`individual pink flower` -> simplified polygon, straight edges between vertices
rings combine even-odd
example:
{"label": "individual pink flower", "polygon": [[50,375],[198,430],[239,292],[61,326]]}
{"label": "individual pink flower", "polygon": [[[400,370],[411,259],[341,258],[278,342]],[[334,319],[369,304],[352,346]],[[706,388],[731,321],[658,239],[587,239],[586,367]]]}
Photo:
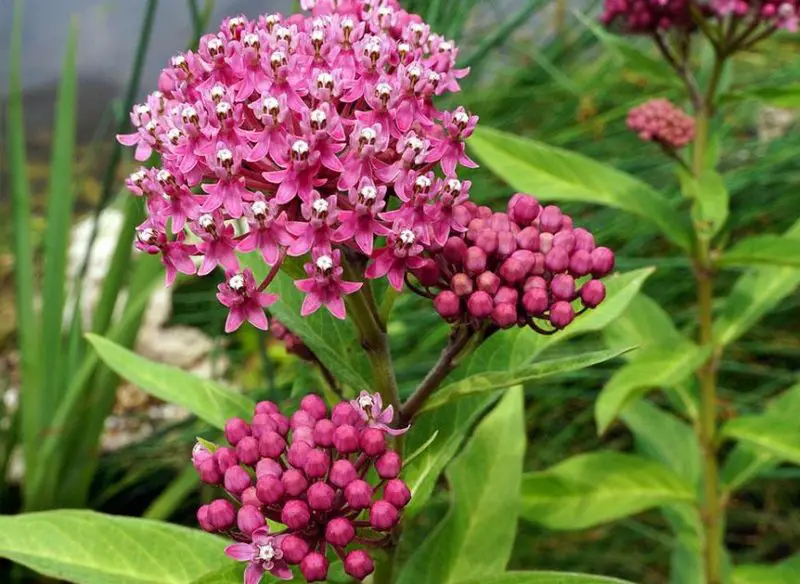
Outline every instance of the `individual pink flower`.
{"label": "individual pink flower", "polygon": [[356,127],[351,135],[349,151],[343,162],[344,170],[337,185],[340,190],[346,190],[357,184],[364,177],[372,179],[376,176],[376,170],[385,166],[377,157],[387,148],[389,137],[383,131],[380,125],[367,126],[357,122]]}
{"label": "individual pink flower", "polygon": [[214,159],[210,162],[209,166],[217,174],[217,182],[203,184],[202,188],[209,196],[204,200],[203,208],[204,212],[214,212],[222,206],[230,217],[236,219],[243,215],[243,204],[252,198],[252,193],[245,186],[245,179],[240,173],[242,158],[240,147],[234,147],[232,151],[223,143],[219,143]]}
{"label": "individual pink flower", "polygon": [[428,162],[440,161],[444,174],[451,177],[455,172],[456,166],[460,164],[469,168],[476,168],[477,164],[466,155],[464,140],[472,134],[478,122],[478,116],[470,116],[463,107],[459,107],[453,112],[444,112],[443,122],[448,134],[446,138],[434,142],[434,146],[426,158]]}
{"label": "individual pink flower", "polygon": [[264,574],[268,572],[273,576],[282,580],[290,580],[294,577],[287,563],[283,558],[283,553],[281,545],[283,537],[271,535],[267,525],[252,532],[252,543],[238,543],[228,546],[225,550],[226,555],[237,561],[248,562],[244,578],[244,584],[259,584]]}
{"label": "individual pink flower", "polygon": [[230,272],[238,271],[239,264],[235,254],[236,244],[234,226],[225,223],[220,213],[216,212],[212,214],[201,214],[191,227],[197,236],[202,240],[197,246],[198,251],[203,255],[203,261],[198,271],[198,275],[203,276],[209,273],[218,265]]}
{"label": "individual pink flower", "polygon": [[408,270],[419,269],[424,263],[424,259],[420,256],[424,247],[418,242],[419,232],[399,225],[387,239],[387,247],[375,251],[375,261],[369,265],[365,273],[366,277],[372,279],[388,275],[389,284],[398,291],[402,291],[405,274]]}
{"label": "individual pink flower", "polygon": [[165,286],[170,287],[174,282],[178,272],[189,275],[195,274],[197,270],[191,256],[197,252],[195,244],[185,244],[185,235],[182,231],[176,235],[176,240],[168,241],[165,234],[152,226],[152,222],[148,221],[137,229],[137,235],[136,248],[150,254],[160,253],[162,263],[165,268]]}
{"label": "individual pink flower", "polygon": [[241,273],[228,273],[225,282],[218,285],[217,299],[225,306],[229,308],[229,312],[225,325],[225,332],[229,333],[238,329],[245,321],[249,321],[253,326],[262,330],[267,330],[268,324],[264,309],[277,301],[278,297],[273,294],[268,294],[258,290],[251,270],[246,269]]}
{"label": "individual pink flower", "polygon": [[324,305],[332,315],[339,319],[345,319],[346,311],[343,296],[355,293],[363,286],[363,282],[350,282],[342,280],[343,269],[340,264],[342,256],[338,250],[334,250],[332,254],[314,254],[314,262],[305,264],[305,270],[309,278],[295,281],[295,286],[306,294],[301,310],[301,315],[306,316],[315,312]]}
{"label": "individual pink flower", "polygon": [[369,427],[376,428],[393,436],[401,435],[408,431],[410,427],[406,427],[401,429],[393,429],[388,425],[392,423],[394,416],[394,409],[392,404],[383,409],[382,398],[380,393],[371,394],[365,390],[362,390],[357,399],[349,401],[363,421]]}
{"label": "individual pink flower", "polygon": [[290,136],[288,140],[289,147],[286,153],[282,151],[275,161],[283,170],[266,172],[262,174],[269,182],[279,185],[275,199],[278,204],[285,204],[297,197],[304,201],[310,200],[312,191],[317,187],[325,184],[326,180],[316,177],[320,162],[319,153],[311,150],[308,141]]}
{"label": "individual pink flower", "polygon": [[333,235],[333,227],[337,222],[337,197],[333,195],[327,198],[322,198],[317,191],[312,191],[311,202],[301,204],[303,217],[307,221],[296,221],[288,223],[287,230],[296,238],[287,251],[290,256],[301,256],[313,249],[318,252],[329,254],[331,249],[331,239]]}
{"label": "individual pink flower", "polygon": [[349,201],[353,210],[340,211],[339,216],[341,224],[334,234],[333,240],[339,242],[354,240],[359,249],[367,256],[372,256],[375,235],[384,236],[391,234],[391,230],[384,226],[378,219],[379,214],[385,206],[386,186],[377,187],[369,178],[363,177],[357,188],[351,188],[349,194]]}
{"label": "individual pink flower", "polygon": [[248,222],[248,230],[236,246],[238,251],[247,253],[256,250],[260,251],[265,262],[271,266],[276,264],[279,258],[281,248],[292,244],[294,239],[287,230],[287,215],[285,211],[280,211],[278,205],[271,201],[267,201],[261,192],[255,194],[253,202],[245,209],[244,213]]}

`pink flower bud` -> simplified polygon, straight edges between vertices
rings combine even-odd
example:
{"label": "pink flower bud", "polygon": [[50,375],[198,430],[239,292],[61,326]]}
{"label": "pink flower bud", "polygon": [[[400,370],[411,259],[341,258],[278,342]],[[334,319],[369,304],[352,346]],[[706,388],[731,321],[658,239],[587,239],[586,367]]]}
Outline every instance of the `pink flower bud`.
{"label": "pink flower bud", "polygon": [[286,457],[289,464],[296,468],[303,468],[307,457],[312,448],[308,443],[300,441],[302,442],[293,442],[288,449]]}
{"label": "pink flower bud", "polygon": [[277,461],[267,458],[262,458],[257,464],[255,469],[256,473],[256,477],[260,479],[264,476],[274,476],[280,478],[283,472],[281,465]]}
{"label": "pink flower bud", "polygon": [[202,505],[198,510],[196,516],[198,523],[203,530],[209,532],[214,532],[215,528],[214,527],[209,520],[209,505]]}
{"label": "pink flower bud", "polygon": [[533,275],[537,275],[542,276],[545,272],[545,257],[544,253],[540,252],[534,252],[534,258],[533,267],[528,272]]}
{"label": "pink flower bud", "polygon": [[247,488],[251,485],[251,479],[249,473],[241,467],[237,465],[229,468],[224,474],[224,486],[226,490],[233,494],[239,495]]}
{"label": "pink flower bud", "polygon": [[297,497],[306,491],[308,484],[305,474],[296,469],[287,469],[280,478],[286,494],[292,497]]}
{"label": "pink flower bud", "polygon": [[502,264],[499,270],[499,275],[508,283],[512,285],[522,281],[525,277],[527,271],[523,263],[516,259],[512,258],[507,258]]}
{"label": "pink flower bud", "polygon": [[581,277],[590,273],[592,264],[591,257],[591,253],[586,250],[580,249],[575,251],[570,258],[569,271],[576,277]]}
{"label": "pink flower bud", "polygon": [[541,289],[547,292],[548,288],[548,284],[546,280],[540,276],[530,276],[526,281],[523,289],[525,293],[533,289]]}
{"label": "pink flower bud", "polygon": [[438,294],[434,299],[434,306],[437,312],[445,319],[453,319],[459,316],[461,312],[460,300],[456,294],[449,290],[444,290]]}
{"label": "pink flower bud", "polygon": [[236,448],[236,454],[239,460],[245,464],[252,466],[259,460],[259,447],[258,440],[252,436],[246,436],[237,443]]}
{"label": "pink flower bud", "polygon": [[265,517],[260,513],[256,507],[248,505],[244,505],[239,510],[237,514],[237,526],[239,530],[248,535],[257,529],[265,525]]}
{"label": "pink flower bud", "polygon": [[255,414],[280,414],[280,410],[278,406],[274,403],[270,401],[265,400],[257,403],[255,407]]}
{"label": "pink flower bud", "polygon": [[233,506],[230,501],[223,499],[218,499],[213,501],[208,505],[207,522],[213,531],[221,531],[226,530],[233,526],[236,514]]}
{"label": "pink flower bud", "polygon": [[309,552],[303,559],[300,564],[300,570],[307,582],[324,582],[327,578],[329,564],[328,560],[322,553],[316,552]]}
{"label": "pink flower bud", "polygon": [[498,233],[498,246],[496,251],[496,255],[501,258],[507,257],[516,251],[517,246],[515,235],[510,231],[506,231]]}
{"label": "pink flower bud", "polygon": [[571,230],[562,230],[555,234],[553,238],[553,246],[562,247],[569,253],[573,251],[575,244],[575,237]]}
{"label": "pink flower bud", "polygon": [[473,214],[466,205],[458,205],[453,208],[453,220],[459,225],[466,227],[473,218]]}
{"label": "pink flower bud", "polygon": [[387,501],[379,500],[372,504],[369,515],[370,526],[377,531],[390,531],[399,520],[399,513],[397,509]]}
{"label": "pink flower bud", "polygon": [[464,259],[467,248],[466,242],[462,238],[455,236],[451,236],[446,242],[443,249],[443,255],[448,262],[457,266],[460,266]]}
{"label": "pink flower bud", "polygon": [[574,299],[576,291],[574,278],[567,274],[556,274],[550,284],[550,288],[554,297],[559,300],[563,300],[570,301]]}
{"label": "pink flower bud", "polygon": [[386,444],[384,434],[380,429],[368,427],[362,431],[360,439],[360,445],[363,452],[370,457],[375,457],[381,455],[386,449]]}
{"label": "pink flower bud", "polygon": [[511,219],[520,225],[527,225],[536,219],[540,211],[540,206],[537,200],[533,197],[524,193],[515,193],[508,202],[508,214]]}
{"label": "pink flower bud", "polygon": [[[498,236],[497,232],[490,228],[485,228],[481,231],[480,231],[475,242],[475,245],[483,250],[487,254],[492,254],[497,250],[498,244]],[[480,272],[484,270],[485,266],[483,268],[474,270],[476,272]]]}
{"label": "pink flower bud", "polygon": [[510,230],[510,222],[509,218],[507,214],[502,212],[494,212],[490,220],[489,224],[489,228],[498,233],[504,232]]}
{"label": "pink flower bud", "polygon": [[326,540],[334,546],[345,547],[352,541],[355,536],[355,529],[352,523],[348,520],[342,517],[338,517],[331,520],[327,525],[325,531]]}
{"label": "pink flower bud", "polygon": [[517,315],[515,307],[513,304],[505,303],[497,304],[494,309],[491,316],[493,322],[500,328],[508,328],[514,325],[517,321]]}
{"label": "pink flower bud", "polygon": [[522,301],[524,307],[527,313],[532,316],[538,316],[543,314],[547,310],[549,303],[547,292],[541,288],[532,288],[524,294]]}
{"label": "pink flower bud", "polygon": [[[267,475],[257,480],[256,487],[256,494],[260,502],[266,505],[272,505],[281,501],[286,491],[283,483],[283,479],[272,475]],[[298,496],[304,489],[297,493],[293,493],[292,496]]]}
{"label": "pink flower bud", "polygon": [[344,561],[344,569],[347,574],[357,580],[362,580],[374,571],[374,564],[371,558],[367,552],[360,549],[349,552]]}
{"label": "pink flower bud", "polygon": [[349,402],[341,402],[333,408],[331,419],[335,426],[340,426],[344,424],[354,425],[360,419],[358,414]]}
{"label": "pink flower bud", "polygon": [[333,435],[336,427],[332,421],[327,419],[321,419],[315,425],[313,433],[313,439],[316,445],[324,447],[330,447],[333,442]]}
{"label": "pink flower bud", "polygon": [[486,318],[491,315],[494,305],[492,298],[487,292],[481,291],[477,291],[470,296],[467,303],[467,308],[470,315],[475,318],[481,319]]}
{"label": "pink flower bud", "polygon": [[383,479],[392,479],[398,476],[402,467],[402,461],[398,453],[393,451],[386,451],[375,463],[375,468],[379,477]]}
{"label": "pink flower bud", "polygon": [[323,399],[319,396],[315,394],[308,394],[300,401],[300,409],[308,413],[316,421],[325,418],[327,414],[327,407]]}
{"label": "pink flower bud", "polygon": [[540,235],[539,231],[536,227],[530,226],[521,230],[515,237],[517,245],[521,249],[532,251],[538,251],[540,243]]}
{"label": "pink flower bud", "polygon": [[307,542],[302,538],[293,534],[285,536],[281,541],[281,550],[283,551],[284,559],[290,564],[298,564],[309,554],[309,547]]}
{"label": "pink flower bud", "polygon": [[241,439],[250,434],[250,428],[246,421],[240,418],[232,418],[227,421],[225,425],[225,435],[227,440],[232,446],[236,446]]}
{"label": "pink flower bud", "polygon": [[574,251],[581,250],[591,252],[595,247],[595,240],[593,235],[588,230],[581,228],[577,228],[572,231],[575,239],[575,244]]}
{"label": "pink flower bud", "polygon": [[301,530],[308,526],[311,516],[310,511],[307,504],[300,500],[290,500],[284,504],[281,514],[281,522],[291,529],[296,530]]}
{"label": "pink flower bud", "polygon": [[274,431],[268,431],[261,435],[259,442],[259,452],[261,456],[275,459],[281,456],[286,448],[286,442],[280,434]]}
{"label": "pink flower bud", "polygon": [[292,416],[290,422],[290,426],[293,431],[301,427],[309,427],[313,428],[316,422],[316,420],[311,414],[306,411],[302,410],[297,410]]}
{"label": "pink flower bud", "polygon": [[227,471],[231,467],[237,465],[239,461],[234,450],[227,447],[221,447],[215,452],[213,456],[221,472]]}
{"label": "pink flower bud", "polygon": [[307,491],[307,496],[308,504],[314,511],[327,512],[332,510],[336,497],[336,493],[333,488],[323,482],[318,482],[311,485]]}
{"label": "pink flower bud", "polygon": [[329,479],[331,483],[337,487],[342,488],[346,487],[351,482],[358,478],[358,474],[353,464],[349,460],[341,459],[334,462],[332,466]]}
{"label": "pink flower bud", "polygon": [[277,426],[275,422],[269,414],[256,414],[253,418],[251,426],[251,435],[257,439],[260,439],[265,433],[277,430]]}
{"label": "pink flower bud", "polygon": [[605,285],[600,280],[590,280],[581,287],[580,294],[583,305],[589,308],[596,308],[605,298],[606,292]]}
{"label": "pink flower bud", "polygon": [[251,505],[257,508],[261,506],[262,503],[259,498],[258,500],[256,487],[252,486],[245,489],[241,495],[241,503],[244,505]]}
{"label": "pink flower bud", "polygon": [[574,311],[570,303],[565,301],[558,301],[551,306],[550,311],[550,321],[552,325],[561,330],[571,323],[574,318]]}
{"label": "pink flower bud", "polygon": [[349,506],[357,510],[363,509],[369,507],[371,503],[372,493],[372,488],[367,482],[361,479],[353,480],[345,487],[344,492],[345,498]]}
{"label": "pink flower bud", "polygon": [[612,271],[614,267],[614,255],[612,251],[606,247],[598,247],[591,252],[592,268],[592,275],[596,278],[600,278],[606,275]]}
{"label": "pink flower bud", "polygon": [[495,295],[494,299],[494,303],[497,304],[507,303],[512,305],[516,305],[518,298],[519,294],[517,289],[507,286],[501,286]]}
{"label": "pink flower bud", "polygon": [[290,428],[290,424],[288,418],[282,414],[279,413],[275,414],[270,414],[270,418],[274,421],[277,427],[276,431],[283,436],[286,436]]}
{"label": "pink flower bud", "polygon": [[384,487],[383,499],[398,509],[402,509],[411,500],[411,494],[406,484],[402,480],[396,479],[388,481]]}
{"label": "pink flower bud", "polygon": [[473,292],[473,282],[470,277],[462,273],[458,273],[453,276],[450,283],[452,291],[459,297],[467,296]]}
{"label": "pink flower bud", "polygon": [[333,442],[334,446],[340,453],[345,454],[356,452],[359,448],[359,432],[354,426],[347,424],[338,427],[335,431],[333,437]]}
{"label": "pink flower bud", "polygon": [[479,274],[486,269],[487,261],[487,252],[476,246],[472,246],[465,251],[464,262],[465,268],[469,274],[474,275]]}
{"label": "pink flower bud", "polygon": [[313,449],[308,454],[303,468],[307,477],[312,478],[321,478],[326,475],[330,467],[330,457],[326,451],[319,449]]}
{"label": "pink flower bud", "polygon": [[439,281],[441,273],[438,265],[435,260],[429,258],[425,260],[421,267],[414,270],[414,274],[422,286],[429,287],[437,285]]}
{"label": "pink flower bud", "polygon": [[492,272],[487,271],[480,274],[476,280],[478,290],[486,292],[493,296],[497,291],[501,283],[500,277]]}
{"label": "pink flower bud", "polygon": [[540,226],[543,231],[551,233],[556,233],[562,228],[563,220],[563,213],[557,206],[549,205],[543,208],[539,217]]}
{"label": "pink flower bud", "polygon": [[569,254],[563,247],[553,247],[547,254],[545,257],[545,266],[548,271],[555,273],[563,272],[569,267]]}

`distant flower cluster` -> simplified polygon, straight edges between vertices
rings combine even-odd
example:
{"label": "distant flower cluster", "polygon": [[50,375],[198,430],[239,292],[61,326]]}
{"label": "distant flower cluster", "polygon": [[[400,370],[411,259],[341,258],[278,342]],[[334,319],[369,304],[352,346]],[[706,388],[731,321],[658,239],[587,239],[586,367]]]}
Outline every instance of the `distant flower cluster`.
{"label": "distant flower cluster", "polygon": [[537,330],[548,333],[535,322],[544,320],[557,329],[567,327],[576,315],[572,301],[579,300],[584,308],[596,308],[605,299],[605,286],[598,280],[614,268],[614,254],[607,247],[597,247],[591,233],[582,228],[573,228],[572,219],[555,206],[541,207],[537,200],[527,194],[517,193],[508,203],[507,212],[493,212],[486,207],[467,202],[459,212],[465,215],[461,220],[469,226],[465,232],[450,237],[436,261],[430,259],[414,273],[422,284],[440,290],[433,301],[439,314],[451,321],[480,322],[489,318],[499,328],[528,325]]}
{"label": "distant flower cluster", "polygon": [[694,119],[679,108],[666,99],[652,99],[630,110],[627,119],[627,126],[643,140],[657,142],[670,149],[681,149],[694,140]]}
{"label": "distant flower cluster", "polygon": [[695,17],[710,18],[724,18],[732,15],[735,19],[746,22],[754,30],[759,26],[797,31],[800,19],[797,0],[605,0],[603,13],[601,18],[604,24],[617,28],[628,34],[645,34],[672,29],[696,29]]}
{"label": "distant flower cluster", "polygon": [[464,141],[473,131],[478,119],[463,108],[442,112],[433,105],[433,97],[460,90],[458,80],[468,72],[454,68],[458,52],[454,43],[432,32],[420,18],[401,9],[395,0],[331,0],[302,3],[313,11],[312,16],[270,14],[250,20],[240,16],[224,20],[218,33],[202,37],[198,50],[177,55],[159,77],[159,89],[130,113],[135,133],[117,136],[121,143],[135,148],[135,159],[144,161],[157,152],[162,167],[136,170],[126,181],[131,192],[145,198],[149,217],[138,229],[138,248],[162,256],[168,286],[180,273],[206,275],[219,266],[227,273],[217,298],[231,310],[225,329],[231,332],[247,321],[262,329],[268,327],[264,309],[278,298],[264,291],[269,280],[259,281],[240,264],[238,253],[259,254],[267,266],[278,266],[286,255],[306,258],[306,278],[295,283],[306,295],[301,313],[309,314],[324,306],[337,318],[346,317],[343,297],[358,290],[363,283],[344,280],[342,267],[348,257],[374,258],[365,271],[368,278],[387,277],[392,286],[401,290],[406,272],[421,266],[423,253],[440,250],[452,232],[467,229],[455,219],[468,197],[468,187],[455,176],[458,165],[475,166],[465,153]]}
{"label": "distant flower cluster", "polygon": [[[329,567],[328,550],[342,559],[345,572],[359,581],[373,572],[374,564],[367,548],[387,545],[391,531],[411,497],[409,489],[399,477],[403,462],[397,453],[387,448],[385,434],[397,435],[406,431],[389,428],[394,414],[391,406],[384,408],[379,394],[361,393],[356,401],[339,403],[329,414],[323,399],[310,394],[301,400],[300,409],[288,419],[272,402],[259,402],[250,423],[238,418],[230,419],[224,428],[229,447],[220,447],[213,453],[199,443],[193,454],[193,462],[203,482],[224,487],[230,499],[218,499],[198,509],[197,518],[202,528],[212,533],[226,533],[238,542],[228,547],[225,552],[234,559],[248,563],[245,574],[245,584],[258,584],[265,572],[282,579],[292,579],[291,565],[297,565],[304,578],[310,582],[326,580]],[[270,531],[266,519],[282,523],[286,529]]]}

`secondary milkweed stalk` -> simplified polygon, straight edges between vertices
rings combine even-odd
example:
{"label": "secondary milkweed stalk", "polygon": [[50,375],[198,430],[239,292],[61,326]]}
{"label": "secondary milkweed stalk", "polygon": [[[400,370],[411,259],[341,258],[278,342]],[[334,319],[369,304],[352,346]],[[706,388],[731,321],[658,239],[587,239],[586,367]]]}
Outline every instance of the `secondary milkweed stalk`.
{"label": "secondary milkweed stalk", "polygon": [[[443,112],[434,104],[437,96],[459,90],[459,82],[469,71],[455,67],[459,49],[393,0],[303,1],[311,15],[234,17],[224,20],[218,32],[201,37],[198,51],[178,54],[160,76],[158,89],[130,113],[135,132],[117,137],[143,162],[158,153],[161,167],[140,168],[127,179],[131,192],[144,198],[149,216],[138,229],[137,248],[161,257],[169,286],[178,273],[206,276],[219,267],[226,273],[216,298],[230,310],[224,329],[231,333],[247,321],[261,330],[269,327],[266,309],[280,300],[269,285],[292,258],[303,258],[304,277],[294,278],[294,286],[305,295],[300,312],[304,317],[324,308],[337,319],[350,318],[372,366],[375,391],[335,407],[329,417],[323,400],[309,395],[290,419],[271,403],[258,404],[251,420],[232,419],[225,430],[230,447],[196,449],[194,462],[204,482],[223,486],[235,504],[222,499],[200,509],[197,519],[205,530],[226,533],[236,540],[228,555],[247,562],[246,584],[256,584],[265,572],[288,579],[295,563],[309,582],[327,578],[329,551],[341,558],[348,574],[361,580],[375,567],[365,548],[394,546],[392,532],[411,493],[398,477],[403,453],[397,423],[407,426],[457,363],[494,332],[520,325],[548,335],[566,327],[582,312],[598,307],[606,297],[602,278],[614,268],[614,254],[554,205],[543,207],[530,194],[515,194],[500,213],[469,201],[470,182],[458,178],[458,166],[475,167],[464,146],[479,119],[462,107]],[[395,291],[409,290],[431,300],[436,311],[452,325],[450,341],[436,365],[404,404],[398,394],[384,320],[376,302],[371,281],[385,278]],[[241,256],[267,266],[260,282]],[[266,528],[266,519],[282,522],[287,528],[277,533]],[[391,582],[391,572],[378,572],[378,582]],[[388,451],[384,433],[399,437]],[[376,484],[367,483],[370,468],[379,475]]]}

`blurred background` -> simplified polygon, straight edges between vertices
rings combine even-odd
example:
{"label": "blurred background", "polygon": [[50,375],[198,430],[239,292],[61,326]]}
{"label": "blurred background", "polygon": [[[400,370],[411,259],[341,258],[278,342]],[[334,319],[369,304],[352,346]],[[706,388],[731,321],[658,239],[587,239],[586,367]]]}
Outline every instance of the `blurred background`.
{"label": "blurred background", "polygon": [[[62,382],[83,392],[79,415],[91,411],[92,428],[77,440],[63,479],[40,506],[84,506],[117,514],[143,515],[193,525],[196,505],[210,496],[186,465],[195,437],[213,434],[181,410],[158,402],[88,361],[80,330],[109,331],[144,355],[276,400],[313,389],[321,383],[300,347],[246,327],[234,336],[222,336],[225,312],[214,300],[216,277],[183,281],[169,291],[162,289],[160,269],[138,259],[119,260],[129,248],[137,212],[127,202],[121,183],[134,166],[112,138],[125,121],[131,98],[140,99],[155,88],[159,71],[171,56],[193,44],[199,33],[214,30],[225,15],[289,11],[292,2],[267,0],[167,1],[123,0],[25,0],[22,25],[14,32],[13,1],[1,0],[0,11],[0,97],[4,111],[0,183],[0,483],[0,513],[19,512],[26,472],[17,443],[22,338],[15,297],[21,290],[12,273],[19,247],[12,225],[27,232],[34,290],[22,291],[40,305],[49,280],[64,286],[63,310],[41,327],[71,340]],[[624,128],[627,110],[645,99],[663,95],[681,101],[675,85],[651,80],[594,25],[600,3],[533,0],[406,0],[404,6],[423,15],[433,28],[458,41],[461,62],[474,70],[450,105],[463,104],[481,117],[481,123],[584,153],[633,173],[677,199],[680,195],[669,163],[654,145],[643,145]],[[737,234],[784,231],[800,213],[797,112],[744,101],[730,109],[721,132],[721,162],[732,197],[731,227]],[[667,582],[670,543],[660,533],[663,520],[654,512],[607,527],[576,533],[553,533],[522,522],[511,567],[593,572],[654,584]],[[527,470],[543,469],[568,456],[598,447],[629,449],[631,436],[619,425],[601,440],[596,435],[592,412],[594,397],[613,371],[613,362],[526,388],[529,435]],[[728,413],[758,411],[765,400],[795,382],[800,361],[799,297],[795,294],[730,349],[721,368],[721,394]],[[693,285],[688,263],[640,221],[616,211],[569,204],[564,208],[618,254],[619,271],[652,265],[659,269],[644,287],[685,331],[693,330]],[[772,562],[800,549],[800,483],[797,469],[777,468],[736,495],[727,544],[745,562]],[[448,331],[429,305],[410,295],[399,300],[390,332],[401,385],[406,392],[433,363]],[[727,82],[732,89],[800,81],[797,37],[778,35],[757,54],[742,54]],[[76,100],[65,128],[74,123],[74,150],[70,152],[56,114],[71,21],[77,25]],[[18,120],[6,115],[13,63],[11,37],[21,31],[20,73],[25,140],[16,146],[12,139]],[[31,185],[25,197],[32,210],[27,230],[12,211],[13,164],[22,163]],[[483,170],[471,172],[473,198],[487,204],[507,199],[510,189]],[[45,248],[65,244],[64,264],[51,269],[41,259]],[[73,189],[74,201],[59,210],[50,193],[63,184]],[[420,522],[436,521],[437,505]],[[8,567],[0,563],[0,581],[5,582]],[[578,351],[573,340],[559,350]],[[33,366],[47,370],[46,359]]]}

